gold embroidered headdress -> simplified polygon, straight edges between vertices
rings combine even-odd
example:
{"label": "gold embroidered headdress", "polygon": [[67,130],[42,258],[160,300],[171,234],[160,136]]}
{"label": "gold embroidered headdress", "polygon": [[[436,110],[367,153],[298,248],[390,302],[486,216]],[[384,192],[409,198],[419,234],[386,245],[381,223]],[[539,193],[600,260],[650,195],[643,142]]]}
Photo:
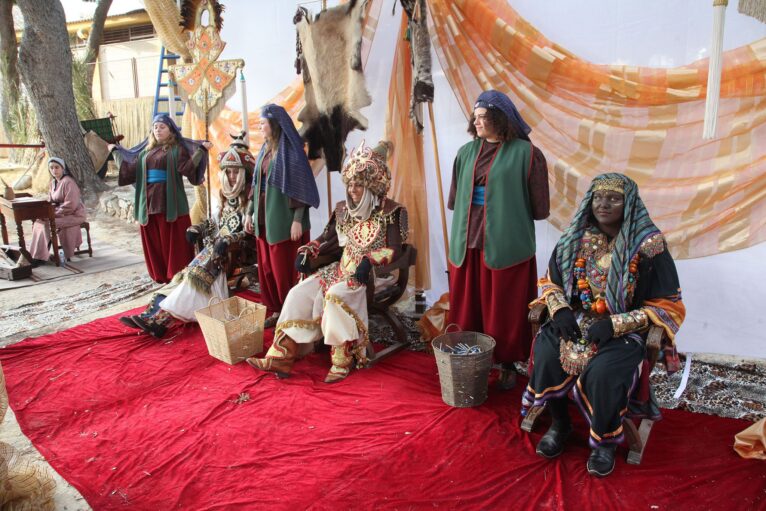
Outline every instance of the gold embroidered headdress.
{"label": "gold embroidered headdress", "polygon": [[390,142],[382,141],[374,148],[364,147],[364,142],[354,151],[345,164],[341,172],[342,181],[346,186],[351,180],[370,190],[375,196],[382,198],[387,194],[391,183],[391,174],[386,163],[388,153],[392,146]]}
{"label": "gold embroidered headdress", "polygon": [[593,191],[611,191],[619,193],[624,195],[625,183],[623,179],[619,178],[613,178],[598,178],[594,180],[593,185]]}

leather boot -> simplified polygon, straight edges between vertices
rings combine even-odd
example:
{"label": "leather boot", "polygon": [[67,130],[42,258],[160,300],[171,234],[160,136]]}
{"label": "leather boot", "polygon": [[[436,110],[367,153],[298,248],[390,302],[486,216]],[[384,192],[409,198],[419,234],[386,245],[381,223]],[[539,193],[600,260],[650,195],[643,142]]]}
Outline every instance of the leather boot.
{"label": "leather boot", "polygon": [[565,441],[572,432],[572,428],[568,410],[568,398],[548,399],[547,406],[549,407],[553,421],[549,429],[543,436],[539,442],[536,449],[537,454],[547,458],[554,458],[558,456],[563,452]]}
{"label": "leather boot", "polygon": [[166,333],[168,329],[174,322],[173,317],[167,312],[161,309],[153,315],[145,319],[140,316],[132,316],[132,319],[139,328],[146,333],[151,335],[156,338],[162,338]]}
{"label": "leather boot", "polygon": [[590,456],[587,462],[587,470],[590,475],[598,477],[606,477],[614,470],[615,464],[615,456],[617,445],[615,444],[604,444],[592,449]]}
{"label": "leather boot", "polygon": [[276,338],[266,354],[264,358],[251,357],[245,360],[249,365],[258,370],[274,372],[278,378],[288,378],[296,357],[297,347],[296,342],[288,336],[282,333]]}
{"label": "leather boot", "polygon": [[342,345],[332,346],[331,355],[332,366],[324,381],[326,383],[336,383],[346,378],[350,371],[354,358],[350,351],[353,344],[352,340],[344,343]]}
{"label": "leather boot", "polygon": [[165,299],[166,295],[159,293],[154,293],[150,299],[149,304],[143,312],[138,315],[133,315],[120,317],[119,321],[130,328],[143,329],[138,322],[136,322],[135,318],[140,317],[143,321],[147,320],[156,314],[160,309],[159,305],[161,301]]}

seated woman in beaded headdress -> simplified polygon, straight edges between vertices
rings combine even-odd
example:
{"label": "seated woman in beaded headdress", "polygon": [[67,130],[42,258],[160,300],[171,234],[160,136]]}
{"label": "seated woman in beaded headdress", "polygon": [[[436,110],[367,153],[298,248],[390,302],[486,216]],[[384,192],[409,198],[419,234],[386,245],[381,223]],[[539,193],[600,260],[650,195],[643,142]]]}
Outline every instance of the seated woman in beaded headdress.
{"label": "seated woman in beaded headdress", "polygon": [[325,344],[330,345],[332,366],[325,380],[326,383],[339,382],[348,376],[355,356],[359,367],[366,362],[365,351],[369,341],[366,285],[375,275],[375,267],[392,263],[398,256],[407,235],[407,211],[403,206],[386,197],[391,181],[391,175],[386,165],[387,144],[383,143],[374,149],[360,146],[349,159],[342,170],[342,179],[347,191],[347,200],[338,203],[328,225],[317,239],[299,249],[295,267],[302,273],[309,274],[314,268],[318,270],[291,289],[287,296],[276,326],[273,343],[264,358],[251,358],[246,361],[256,369],[275,372],[278,377],[286,377],[290,372],[296,357],[297,343],[311,343],[323,337]]}
{"label": "seated woman in beaded headdress", "polygon": [[218,160],[221,170],[220,174],[219,213],[217,225],[207,222],[189,227],[186,233],[186,240],[193,245],[200,239],[204,240],[204,247],[184,269],[176,274],[169,285],[150,299],[150,304],[142,314],[119,318],[125,325],[139,329],[158,338],[163,336],[175,319],[187,322],[196,321],[193,312],[208,305],[211,297],[227,298],[228,294],[226,274],[223,267],[228,246],[246,236],[245,225],[250,184],[255,165],[255,159],[248,149],[245,132],[236,135],[227,151],[220,153]]}
{"label": "seated woman in beaded headdress", "polygon": [[[662,234],[652,221],[638,193],[638,187],[629,177],[611,172],[595,177],[576,214],[558,242],[551,257],[547,275],[540,279],[541,296],[535,303],[547,304],[550,319],[542,327],[533,345],[533,365],[528,386],[523,396],[523,414],[532,406],[547,404],[552,416],[552,425],[537,445],[536,453],[548,459],[562,454],[566,440],[572,430],[567,405],[567,394],[572,391],[577,404],[590,426],[590,443],[592,450],[586,469],[592,475],[602,477],[612,473],[616,447],[623,439],[623,417],[629,406],[637,406],[636,397],[644,396],[643,415],[658,418],[659,409],[651,404],[645,360],[645,334],[651,324],[660,325],[666,332],[665,362],[669,369],[678,364],[673,344],[675,335],[685,315],[676,269]],[[647,392],[640,392],[642,382]]]}

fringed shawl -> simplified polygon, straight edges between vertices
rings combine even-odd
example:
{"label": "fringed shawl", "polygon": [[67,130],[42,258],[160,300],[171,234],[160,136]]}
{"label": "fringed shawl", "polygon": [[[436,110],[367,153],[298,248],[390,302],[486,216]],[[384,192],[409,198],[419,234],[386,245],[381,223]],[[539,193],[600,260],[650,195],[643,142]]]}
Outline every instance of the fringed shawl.
{"label": "fringed shawl", "polygon": [[573,270],[585,231],[590,224],[593,189],[599,180],[619,178],[624,181],[624,193],[625,197],[622,226],[616,237],[611,257],[611,267],[608,275],[606,291],[606,300],[609,311],[614,314],[626,312],[631,305],[626,302],[629,274],[629,262],[638,252],[642,244],[647,238],[660,232],[651,219],[647,210],[639,195],[636,183],[626,176],[616,173],[607,173],[596,177],[581,202],[570,224],[564,232],[556,245],[556,265],[562,279],[562,287],[568,301],[572,299],[575,289]]}

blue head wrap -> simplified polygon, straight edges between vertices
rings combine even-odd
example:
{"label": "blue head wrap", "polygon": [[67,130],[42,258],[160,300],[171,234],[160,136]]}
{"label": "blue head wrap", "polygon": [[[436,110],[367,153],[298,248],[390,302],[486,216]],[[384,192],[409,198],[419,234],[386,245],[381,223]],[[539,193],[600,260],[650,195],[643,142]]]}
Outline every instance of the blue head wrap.
{"label": "blue head wrap", "polygon": [[[202,145],[202,141],[192,140],[181,135],[181,130],[178,126],[168,114],[161,113],[154,116],[152,120],[152,124],[159,122],[168,126],[175,135],[178,143],[184,147],[190,156],[200,147],[206,152],[208,151]],[[145,148],[148,143],[148,138],[137,145],[129,149],[118,146],[117,149],[124,160],[132,163]],[[197,185],[203,182],[208,163],[208,158],[206,154],[200,161],[197,166],[194,179],[189,180],[192,184]]]}
{"label": "blue head wrap", "polygon": [[[291,119],[283,107],[273,104],[268,104],[261,109],[261,117],[274,120],[279,124],[281,131],[280,139],[277,143],[276,155],[272,156],[275,162],[273,170],[269,176],[268,184],[277,188],[287,196],[313,207],[318,207],[320,201],[315,179],[307,157],[304,151],[304,142],[295,128]],[[266,148],[264,143],[258,157],[259,161]]]}
{"label": "blue head wrap", "polygon": [[159,113],[153,117],[152,121],[152,125],[158,122],[167,125],[175,135],[177,137],[181,137],[181,129],[177,125],[173,119],[167,114],[163,113]]}
{"label": "blue head wrap", "polygon": [[528,135],[532,131],[530,126],[524,121],[511,99],[503,93],[495,90],[489,90],[481,93],[473,108],[493,108],[501,111],[507,116],[509,123],[513,126],[519,137],[529,141]]}

